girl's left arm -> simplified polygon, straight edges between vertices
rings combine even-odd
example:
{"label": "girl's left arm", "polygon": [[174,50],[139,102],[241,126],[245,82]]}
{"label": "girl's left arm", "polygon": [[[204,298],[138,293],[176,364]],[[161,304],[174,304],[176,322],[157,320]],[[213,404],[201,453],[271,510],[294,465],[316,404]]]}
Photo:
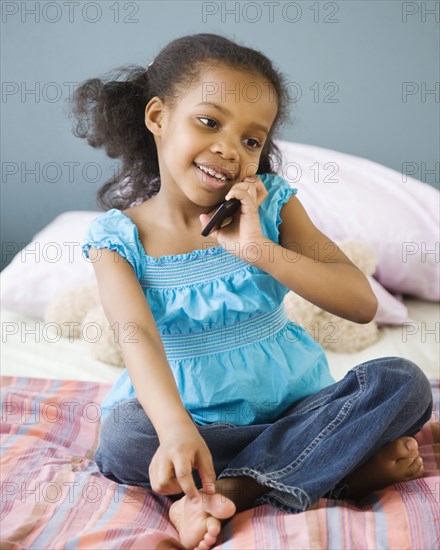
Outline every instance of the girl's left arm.
{"label": "girl's left arm", "polygon": [[[310,219],[304,208],[295,195],[283,206],[280,213],[281,218],[279,244],[264,237],[256,244],[258,248],[252,265],[267,272],[284,285],[308,301],[329,312],[351,321],[364,324],[373,320],[377,310],[378,302],[365,275],[359,270],[331,239],[317,229]],[[248,248],[248,254],[252,253]]]}

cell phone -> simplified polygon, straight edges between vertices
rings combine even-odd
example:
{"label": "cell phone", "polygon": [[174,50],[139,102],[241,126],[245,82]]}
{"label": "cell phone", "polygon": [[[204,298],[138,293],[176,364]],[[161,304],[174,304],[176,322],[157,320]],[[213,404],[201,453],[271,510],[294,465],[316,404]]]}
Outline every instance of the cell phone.
{"label": "cell phone", "polygon": [[231,223],[234,213],[239,209],[241,202],[237,199],[231,199],[222,203],[217,209],[201,233],[201,235],[206,237],[212,232]]}

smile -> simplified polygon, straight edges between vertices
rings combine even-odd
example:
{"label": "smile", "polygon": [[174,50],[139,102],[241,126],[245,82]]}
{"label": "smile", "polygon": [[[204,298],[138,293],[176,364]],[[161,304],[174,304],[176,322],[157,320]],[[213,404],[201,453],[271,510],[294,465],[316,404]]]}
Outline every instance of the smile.
{"label": "smile", "polygon": [[230,183],[224,174],[220,175],[224,177],[217,177],[214,175],[212,175],[206,170],[201,169],[195,162],[194,167],[198,174],[198,178],[203,187],[208,190],[217,192],[220,191],[224,191],[228,188]]}
{"label": "smile", "polygon": [[200,170],[204,172],[213,177],[214,177],[223,182],[227,181],[228,178],[223,174],[219,173],[212,169],[204,166],[203,165],[195,164]]}

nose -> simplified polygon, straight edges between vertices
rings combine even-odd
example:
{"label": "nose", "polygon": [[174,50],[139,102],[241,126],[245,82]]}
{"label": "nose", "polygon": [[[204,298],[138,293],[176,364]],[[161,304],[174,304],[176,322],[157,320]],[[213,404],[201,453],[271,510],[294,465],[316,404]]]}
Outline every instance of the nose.
{"label": "nose", "polygon": [[211,149],[213,153],[217,154],[220,153],[223,159],[237,162],[239,159],[239,154],[236,145],[235,146],[233,138],[227,138],[224,136],[218,140],[212,145]]}

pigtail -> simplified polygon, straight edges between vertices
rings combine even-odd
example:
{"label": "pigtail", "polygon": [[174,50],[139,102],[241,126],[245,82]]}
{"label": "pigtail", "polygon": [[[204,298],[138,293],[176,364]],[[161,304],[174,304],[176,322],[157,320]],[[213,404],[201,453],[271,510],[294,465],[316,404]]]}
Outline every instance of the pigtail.
{"label": "pigtail", "polygon": [[98,204],[105,208],[125,208],[136,201],[145,200],[156,193],[159,188],[159,170],[156,146],[152,135],[144,123],[145,107],[152,96],[148,80],[148,72],[145,68],[136,66],[124,66],[102,77],[86,80],[74,91],[71,113],[76,120],[73,132],[75,136],[85,139],[93,148],[104,148],[108,157],[121,159],[121,172],[105,183],[98,193]]}
{"label": "pigtail", "polygon": [[153,136],[144,123],[146,106],[152,97],[159,96],[172,111],[185,90],[196,82],[203,70],[218,63],[260,74],[272,84],[278,104],[278,111],[260,157],[258,173],[275,173],[281,162],[281,154],[274,141],[280,126],[289,120],[288,109],[291,100],[288,93],[287,81],[266,56],[259,51],[239,45],[223,36],[205,33],[176,38],[158,53],[148,68],[126,65],[101,78],[90,79],[81,84],[74,94],[71,114],[76,118],[74,133],[77,137],[85,138],[92,147],[104,149],[109,157],[121,159],[122,168],[119,175],[105,183],[98,191],[98,204],[105,209],[117,208],[122,210],[146,200],[156,194],[160,188],[160,175],[156,145]]}

